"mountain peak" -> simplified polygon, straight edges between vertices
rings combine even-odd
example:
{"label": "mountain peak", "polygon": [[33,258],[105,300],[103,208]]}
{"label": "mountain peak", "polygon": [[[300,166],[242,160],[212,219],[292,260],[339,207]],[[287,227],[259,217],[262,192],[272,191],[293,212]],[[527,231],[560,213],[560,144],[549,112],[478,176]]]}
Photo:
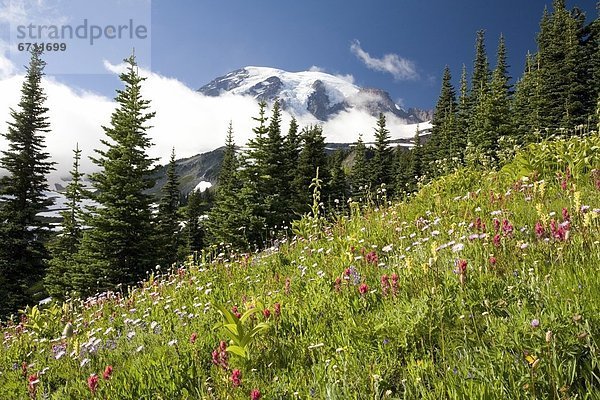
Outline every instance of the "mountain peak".
{"label": "mountain peak", "polygon": [[247,66],[215,79],[198,90],[203,95],[216,97],[228,93],[232,94],[250,96],[259,101],[263,100],[269,102],[279,99],[283,108],[292,114],[298,116],[309,114],[320,121],[327,121],[340,112],[356,108],[375,116],[381,112],[386,113],[391,113],[404,120],[407,124],[423,122],[416,113],[409,113],[393,102],[388,93],[382,89],[372,88],[362,88],[356,85],[347,78],[313,70],[307,71],[292,72],[270,67]]}

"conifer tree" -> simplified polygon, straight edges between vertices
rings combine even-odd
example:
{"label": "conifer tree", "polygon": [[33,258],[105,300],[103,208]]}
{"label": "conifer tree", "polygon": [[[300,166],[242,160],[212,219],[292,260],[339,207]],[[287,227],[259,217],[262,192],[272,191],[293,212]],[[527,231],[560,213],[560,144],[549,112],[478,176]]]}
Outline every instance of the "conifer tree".
{"label": "conifer tree", "polygon": [[359,135],[358,139],[355,145],[354,154],[354,158],[350,174],[351,193],[354,200],[366,199],[366,197],[370,190],[370,186],[371,182],[370,178],[370,174],[367,157],[367,149],[362,139],[362,135]]}
{"label": "conifer tree", "polygon": [[517,144],[524,145],[533,141],[535,132],[539,132],[541,128],[540,111],[540,92],[541,88],[540,81],[540,74],[537,61],[537,56],[528,53],[526,59],[525,70],[522,76],[515,86],[515,91],[512,103],[513,124],[515,131],[515,136]]}
{"label": "conifer tree", "polygon": [[455,90],[451,82],[451,72],[447,65],[444,70],[440,95],[434,111],[432,122],[432,136],[424,149],[424,160],[428,174],[434,176],[436,172],[433,166],[435,160],[454,157],[452,143],[457,132],[456,125],[456,113],[457,107]]}
{"label": "conifer tree", "polygon": [[162,197],[158,209],[156,233],[158,239],[156,244],[158,251],[158,264],[164,267],[169,267],[177,261],[178,251],[180,244],[180,223],[179,212],[180,200],[179,179],[176,170],[175,150],[173,147],[167,170],[167,179],[165,184],[162,189]]}
{"label": "conifer tree", "polygon": [[350,194],[349,187],[348,178],[344,170],[343,163],[346,154],[343,150],[339,149],[332,155],[328,157],[330,181],[326,191],[328,192],[328,199],[331,207],[339,208],[344,205]]}
{"label": "conifer tree", "polygon": [[370,162],[371,168],[371,182],[377,187],[383,184],[386,185],[386,190],[393,192],[392,182],[393,154],[392,149],[390,146],[390,133],[386,126],[386,119],[384,114],[380,112],[377,122],[377,126],[375,129],[375,140],[374,155]]}
{"label": "conifer tree", "polygon": [[206,246],[206,229],[203,217],[208,209],[206,198],[209,194],[209,189],[202,192],[198,190],[194,190],[187,196],[187,203],[184,209],[185,221],[184,236],[185,244],[180,252],[180,257],[185,257],[201,251]]}
{"label": "conifer tree", "polygon": [[8,122],[8,131],[2,134],[8,143],[8,149],[1,152],[0,165],[8,173],[0,179],[0,315],[6,315],[30,302],[35,295],[41,291],[41,281],[47,264],[48,254],[45,244],[49,231],[49,225],[40,218],[39,213],[45,211],[53,203],[43,193],[49,189],[45,178],[54,167],[49,155],[45,150],[45,135],[51,132],[45,105],[46,97],[41,83],[45,62],[41,59],[42,51],[34,46],[21,90],[21,98],[16,109],[10,109],[11,121]]}
{"label": "conifer tree", "polygon": [[264,167],[261,173],[263,178],[262,182],[261,189],[265,198],[265,223],[269,229],[278,229],[287,224],[292,217],[289,202],[288,204],[286,194],[290,192],[291,185],[288,179],[286,168],[287,164],[286,155],[286,145],[283,137],[281,133],[281,111],[279,102],[277,99],[273,105],[271,117],[269,123],[267,135],[265,142],[265,153]]}
{"label": "conifer tree", "polygon": [[79,263],[85,268],[85,274],[79,277],[79,289],[83,294],[100,290],[113,288],[120,283],[127,285],[135,284],[156,263],[155,252],[152,244],[154,235],[152,223],[151,206],[152,199],[146,191],[155,185],[150,176],[150,169],[155,160],[149,158],[146,152],[151,145],[147,132],[149,120],[156,114],[148,111],[150,102],[141,97],[141,85],[145,78],[139,76],[134,54],[125,60],[128,69],[119,76],[125,87],[117,92],[116,100],[117,106],[111,117],[110,125],[103,128],[107,138],[101,140],[106,149],[95,150],[99,157],[90,159],[100,168],[99,172],[91,174],[90,178],[96,191],[92,197],[100,206],[94,208],[86,222],[90,229],[85,232],[77,258]]}
{"label": "conifer tree", "polygon": [[236,148],[233,136],[233,127],[230,121],[227,134],[224,156],[217,183],[215,197],[215,205],[209,212],[208,227],[209,235],[213,243],[231,244],[235,250],[243,250],[248,248],[248,243],[245,236],[244,225],[249,216],[243,215],[246,211],[240,198],[240,192],[242,185],[238,169],[239,163],[236,153]]}
{"label": "conifer tree", "polygon": [[74,150],[74,158],[71,172],[71,180],[67,186],[65,192],[67,210],[60,212],[62,219],[60,232],[48,245],[52,257],[49,262],[49,266],[44,279],[46,289],[51,296],[63,299],[66,292],[76,289],[72,283],[73,279],[77,274],[77,267],[74,258],[79,249],[82,236],[82,221],[84,217],[82,209],[82,201],[86,193],[83,184],[83,175],[80,171],[81,150],[77,144]]}
{"label": "conifer tree", "polygon": [[322,180],[324,189],[322,194],[322,198],[327,198],[329,194],[327,190],[330,178],[327,168],[327,157],[325,153],[325,143],[322,134],[322,128],[317,125],[304,128],[301,134],[303,146],[299,156],[296,176],[294,182],[293,187],[297,192],[300,203],[296,205],[296,213],[301,214],[308,212],[312,199],[312,194],[309,188],[313,178],[315,177],[317,168],[319,169],[319,179]]}
{"label": "conifer tree", "polygon": [[287,193],[283,193],[289,208],[292,211],[289,216],[293,217],[295,207],[302,202],[298,197],[298,192],[293,185],[297,172],[298,161],[301,149],[302,141],[299,132],[299,127],[296,119],[292,117],[287,134],[284,140],[284,147],[286,166],[285,165],[286,178],[289,183],[290,187]]}
{"label": "conifer tree", "polygon": [[500,36],[497,54],[497,65],[493,72],[491,81],[489,85],[489,89],[483,93],[475,110],[476,123],[470,139],[475,148],[488,159],[494,161],[497,159],[497,155],[500,137],[507,137],[513,133],[512,124],[512,118],[510,109],[511,91],[510,78],[508,75],[508,67],[506,63],[506,50],[504,37]]}
{"label": "conifer tree", "polygon": [[456,121],[456,132],[451,141],[452,145],[451,146],[452,152],[458,159],[460,164],[464,164],[464,153],[468,138],[470,111],[471,113],[471,108],[467,77],[467,72],[466,65],[463,64],[462,69],[460,83],[460,92],[457,106]]}
{"label": "conifer tree", "polygon": [[471,83],[471,105],[472,109],[475,108],[481,97],[487,92],[490,79],[490,68],[485,46],[485,30],[480,30],[477,32],[475,50],[476,50]]}

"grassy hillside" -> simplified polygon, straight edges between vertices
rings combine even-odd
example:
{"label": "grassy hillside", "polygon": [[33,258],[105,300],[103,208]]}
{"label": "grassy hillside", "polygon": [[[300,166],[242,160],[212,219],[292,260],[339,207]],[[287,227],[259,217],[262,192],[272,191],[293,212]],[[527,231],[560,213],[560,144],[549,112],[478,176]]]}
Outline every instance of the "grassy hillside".
{"label": "grassy hillside", "polygon": [[560,399],[600,399],[600,170],[600,138],[594,137],[533,145],[500,172],[464,170],[431,183],[406,202],[367,207],[354,206],[351,217],[340,216],[333,224],[307,217],[296,225],[297,238],[264,252],[250,255],[216,255],[165,274],[155,270],[146,282],[129,293],[105,293],[81,302],[49,304],[29,310],[20,322],[5,327],[0,359],[0,398],[5,399],[178,399],[309,399],[441,399],[551,398]]}

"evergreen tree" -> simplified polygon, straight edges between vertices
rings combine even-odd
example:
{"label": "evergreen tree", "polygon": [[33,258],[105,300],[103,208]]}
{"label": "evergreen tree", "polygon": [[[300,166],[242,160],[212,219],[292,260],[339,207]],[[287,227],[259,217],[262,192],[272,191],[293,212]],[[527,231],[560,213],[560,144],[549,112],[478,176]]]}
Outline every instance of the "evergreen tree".
{"label": "evergreen tree", "polygon": [[497,54],[497,65],[493,72],[491,81],[489,85],[489,90],[483,93],[475,110],[476,124],[470,139],[475,148],[488,159],[494,161],[497,159],[497,153],[499,149],[499,138],[513,134],[512,124],[512,117],[510,108],[511,92],[510,78],[508,75],[508,67],[506,63],[506,49],[503,36],[500,36]]}
{"label": "evergreen tree", "polygon": [[62,218],[61,227],[61,231],[48,245],[52,257],[49,262],[48,270],[44,278],[45,286],[48,293],[54,297],[63,299],[66,292],[71,291],[75,289],[72,283],[72,278],[78,274],[76,270],[77,266],[74,260],[74,256],[78,252],[82,236],[82,227],[81,222],[84,218],[82,211],[81,204],[86,192],[82,183],[83,175],[79,169],[80,165],[81,151],[77,143],[74,153],[73,166],[71,172],[71,180],[65,189],[65,194],[67,209],[60,213]]}
{"label": "evergreen tree", "polygon": [[469,121],[471,109],[470,98],[467,79],[467,70],[465,65],[463,63],[460,82],[460,92],[457,106],[456,121],[456,133],[452,139],[452,152],[458,159],[460,164],[464,164],[464,153],[467,142],[469,127]]}
{"label": "evergreen tree", "polygon": [[40,218],[39,213],[47,209],[53,203],[43,193],[49,189],[45,178],[53,168],[53,163],[49,161],[49,155],[45,150],[44,136],[50,132],[47,113],[48,109],[44,105],[46,97],[41,84],[45,63],[41,57],[41,50],[34,47],[21,90],[21,97],[17,110],[11,109],[10,114],[12,121],[8,121],[8,132],[3,134],[8,144],[8,149],[2,151],[0,166],[8,172],[0,180],[0,315],[6,315],[29,302],[41,289],[40,284],[47,264],[48,252],[44,244],[49,232],[49,225]]}
{"label": "evergreen tree", "polygon": [[188,196],[186,205],[184,209],[185,221],[184,235],[185,241],[185,246],[180,252],[181,257],[189,256],[201,251],[206,246],[206,230],[204,222],[204,216],[208,209],[207,198],[209,195],[209,189],[202,192],[198,190],[193,190]]}
{"label": "evergreen tree", "polygon": [[215,194],[215,205],[210,211],[208,222],[208,229],[211,239],[215,243],[231,244],[234,249],[241,250],[248,248],[248,243],[245,236],[244,228],[244,224],[248,217],[243,214],[247,211],[240,199],[240,193],[242,186],[238,170],[239,164],[236,153],[236,148],[233,136],[233,128],[230,122],[227,134],[224,156],[220,171]]}
{"label": "evergreen tree", "polygon": [[279,102],[277,99],[273,105],[271,117],[269,123],[267,136],[265,142],[265,157],[263,170],[261,174],[263,178],[261,186],[261,190],[265,198],[265,223],[269,229],[278,229],[287,224],[292,217],[289,203],[288,203],[286,194],[290,192],[291,185],[288,179],[286,168],[287,164],[286,155],[287,148],[281,133],[281,112]]}
{"label": "evergreen tree", "polygon": [[299,131],[299,127],[296,119],[292,117],[288,131],[284,141],[284,148],[286,165],[284,169],[286,173],[286,178],[289,183],[290,187],[287,193],[283,193],[289,208],[291,210],[290,217],[294,216],[293,212],[296,206],[301,203],[302,200],[298,197],[298,192],[294,187],[294,180],[297,174],[298,161],[302,144],[302,140]]}
{"label": "evergreen tree", "polygon": [[390,146],[390,135],[389,131],[386,127],[386,119],[382,112],[380,113],[377,122],[377,126],[375,129],[375,142],[374,155],[371,161],[371,180],[375,186],[386,185],[386,189],[393,192],[392,182],[393,170],[393,152]]}
{"label": "evergreen tree", "polygon": [[337,208],[343,207],[348,197],[350,196],[348,179],[344,170],[343,163],[346,154],[343,150],[339,149],[332,155],[328,157],[330,181],[326,191],[329,195],[328,198],[330,206]]}
{"label": "evergreen tree", "polygon": [[454,139],[457,134],[456,123],[456,113],[457,107],[455,90],[451,82],[451,72],[447,65],[444,70],[440,95],[434,111],[432,122],[432,135],[425,147],[423,156],[427,171],[430,175],[434,176],[437,172],[434,167],[435,160],[444,159],[449,159],[454,157],[453,151],[457,151],[453,145]]}
{"label": "evergreen tree", "polygon": [[322,180],[324,189],[321,197],[326,199],[329,195],[327,187],[331,178],[327,169],[327,157],[325,153],[325,143],[322,134],[322,128],[317,125],[303,129],[301,134],[303,146],[299,156],[297,171],[293,186],[297,193],[300,203],[295,206],[296,212],[300,214],[308,212],[312,201],[312,194],[309,188],[313,178],[315,177],[317,168],[319,169],[319,179]]}
{"label": "evergreen tree", "polygon": [[111,116],[111,125],[103,128],[107,138],[101,141],[107,149],[95,150],[99,157],[90,159],[100,168],[99,172],[92,174],[90,178],[96,190],[92,198],[101,206],[94,208],[86,222],[90,229],[85,232],[77,261],[85,268],[85,273],[78,277],[79,290],[84,294],[93,291],[114,288],[116,284],[132,285],[154,266],[156,261],[152,243],[153,233],[151,209],[151,196],[145,192],[155,185],[150,176],[150,169],[154,161],[145,154],[151,143],[147,135],[148,121],[155,116],[155,112],[148,112],[149,102],[141,97],[141,84],[146,79],[139,76],[134,55],[125,60],[128,69],[119,76],[125,87],[117,92],[116,101],[118,106]]}
{"label": "evergreen tree", "polygon": [[485,30],[480,30],[477,32],[475,49],[476,53],[474,62],[473,73],[471,81],[471,108],[474,109],[482,96],[487,92],[490,79],[490,71],[488,59],[485,46]]}
{"label": "evergreen tree", "polygon": [[515,131],[515,137],[518,144],[524,145],[534,140],[534,133],[541,130],[540,109],[540,92],[541,88],[540,81],[540,74],[537,61],[537,57],[528,53],[526,60],[525,70],[521,78],[515,86],[515,91],[512,103],[513,124]]}
{"label": "evergreen tree", "polygon": [[540,118],[542,127],[551,129],[560,128],[571,129],[576,125],[586,123],[588,115],[591,110],[593,99],[589,99],[587,85],[589,81],[587,77],[588,66],[586,59],[583,44],[585,31],[583,26],[584,20],[573,15],[566,9],[564,0],[553,0],[553,13],[545,12],[540,25],[540,32],[538,36],[538,52],[540,67]]}
{"label": "evergreen tree", "polygon": [[352,197],[356,200],[365,199],[370,190],[370,174],[367,157],[367,149],[362,139],[362,135],[360,135],[355,145],[353,163],[351,168],[350,177],[351,191]]}
{"label": "evergreen tree", "polygon": [[176,170],[175,150],[173,147],[167,170],[167,180],[162,189],[162,197],[159,204],[157,220],[157,234],[158,264],[165,267],[169,267],[177,261],[180,244],[180,225],[179,210],[180,202],[179,179]]}

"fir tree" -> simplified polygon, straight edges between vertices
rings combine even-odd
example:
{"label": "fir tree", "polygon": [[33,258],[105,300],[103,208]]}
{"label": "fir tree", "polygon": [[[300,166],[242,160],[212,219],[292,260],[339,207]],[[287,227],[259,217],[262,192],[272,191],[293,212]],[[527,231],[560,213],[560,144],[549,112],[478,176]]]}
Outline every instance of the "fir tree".
{"label": "fir tree", "polygon": [[156,231],[157,235],[158,262],[161,266],[168,267],[177,261],[178,250],[180,246],[180,225],[179,210],[180,202],[179,179],[176,170],[175,150],[173,147],[167,170],[167,179],[165,184],[162,189],[162,197],[159,204],[157,220],[157,227]]}
{"label": "fir tree", "polygon": [[327,198],[329,194],[327,188],[330,178],[327,168],[327,157],[325,153],[325,143],[322,134],[322,128],[317,125],[303,129],[301,134],[303,146],[299,156],[297,171],[293,186],[297,192],[300,203],[295,206],[295,209],[298,214],[303,214],[309,211],[309,206],[312,201],[312,194],[309,189],[312,180],[316,175],[317,167],[319,170],[319,179],[322,180],[324,189],[322,194],[322,198]]}
{"label": "fir tree", "polygon": [[147,111],[150,103],[141,97],[141,84],[146,79],[139,76],[134,55],[125,60],[128,69],[119,76],[125,87],[117,92],[116,101],[118,106],[111,116],[111,125],[103,128],[107,138],[101,141],[107,149],[95,150],[99,157],[90,159],[100,168],[99,172],[92,174],[90,178],[96,191],[92,197],[100,206],[93,209],[86,223],[90,228],[84,235],[80,252],[77,257],[80,264],[85,267],[85,273],[78,278],[80,291],[84,294],[93,291],[113,288],[118,284],[130,285],[136,283],[156,262],[154,250],[152,244],[153,233],[151,209],[151,196],[145,192],[155,185],[150,176],[150,169],[154,161],[145,154],[151,143],[147,135],[148,122],[156,113]]}
{"label": "fir tree", "polygon": [[387,190],[393,192],[391,182],[392,184],[393,153],[390,144],[390,135],[389,131],[386,127],[386,119],[382,112],[380,113],[377,122],[377,126],[375,129],[375,142],[374,155],[371,161],[371,181],[375,186],[386,185]]}
{"label": "fir tree", "polygon": [[515,139],[518,144],[524,145],[534,140],[534,133],[541,130],[540,109],[540,74],[537,61],[537,57],[528,53],[526,60],[525,70],[522,76],[515,86],[515,91],[512,103],[513,124],[515,131]]}
{"label": "fir tree", "polygon": [[345,202],[350,195],[348,179],[344,170],[343,163],[346,153],[340,149],[328,158],[330,181],[326,191],[328,194],[328,200],[331,207],[339,208],[345,205]]}
{"label": "fir tree", "polygon": [[44,278],[46,288],[51,296],[63,299],[66,292],[74,290],[73,279],[77,274],[77,267],[74,257],[78,251],[80,246],[82,235],[82,227],[81,222],[84,216],[82,210],[82,201],[86,193],[83,184],[83,175],[79,169],[80,165],[81,151],[77,143],[74,153],[73,166],[71,172],[71,180],[65,189],[65,194],[67,209],[60,213],[62,218],[60,233],[49,243],[49,248],[51,252],[51,258],[46,276]]}
{"label": "fir tree", "polygon": [[485,30],[478,30],[476,38],[475,52],[475,57],[471,82],[471,107],[474,109],[482,96],[487,92],[490,79],[490,71],[488,59],[485,46]]}
{"label": "fir tree", "polygon": [[49,232],[49,225],[40,218],[39,213],[47,209],[53,203],[43,193],[49,189],[45,178],[53,168],[53,163],[49,161],[49,155],[45,150],[45,135],[50,132],[47,113],[48,109],[44,105],[46,98],[41,83],[45,63],[41,57],[41,50],[36,47],[32,52],[30,62],[26,70],[25,80],[21,89],[21,97],[17,110],[11,109],[10,114],[12,121],[8,121],[8,132],[3,134],[8,144],[8,149],[1,152],[0,165],[8,173],[0,179],[0,266],[0,315],[5,315],[30,302],[41,289],[40,284],[48,261],[48,252],[44,244]]}
{"label": "fir tree", "polygon": [[209,189],[202,192],[198,190],[193,190],[188,196],[186,205],[184,209],[185,221],[184,235],[185,241],[184,249],[179,251],[181,256],[189,256],[201,251],[206,246],[206,230],[203,217],[207,211],[208,207],[206,197],[209,196]]}
{"label": "fir tree", "polygon": [[470,99],[467,78],[467,70],[465,65],[463,63],[460,82],[460,92],[457,106],[456,121],[456,133],[452,139],[452,151],[459,160],[459,163],[464,163],[464,153],[467,141],[469,126],[469,120],[471,109]]}
{"label": "fir tree", "polygon": [[367,157],[367,149],[362,139],[362,135],[360,135],[355,145],[353,161],[350,174],[351,193],[353,198],[356,200],[365,199],[370,190],[370,174]]}
{"label": "fir tree", "polygon": [[217,183],[215,197],[215,205],[210,211],[209,218],[207,222],[209,234],[212,242],[217,243],[231,244],[235,250],[243,250],[248,248],[248,242],[245,236],[244,227],[245,221],[249,219],[249,216],[245,215],[246,210],[240,198],[240,193],[242,186],[238,169],[239,163],[236,153],[236,148],[233,136],[233,129],[231,121],[227,133],[224,156]]}
{"label": "fir tree", "polygon": [[433,166],[436,160],[454,157],[452,144],[457,133],[456,124],[456,113],[457,107],[455,90],[451,82],[451,72],[447,65],[444,70],[440,95],[434,111],[432,122],[432,136],[425,147],[423,156],[430,176],[434,176],[437,172]]}

